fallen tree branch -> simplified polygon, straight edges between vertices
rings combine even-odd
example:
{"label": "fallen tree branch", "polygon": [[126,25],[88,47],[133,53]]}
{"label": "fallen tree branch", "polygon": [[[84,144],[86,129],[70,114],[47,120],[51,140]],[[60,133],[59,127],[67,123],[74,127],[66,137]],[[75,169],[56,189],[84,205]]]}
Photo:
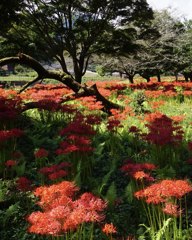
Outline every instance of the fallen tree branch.
{"label": "fallen tree branch", "polygon": [[[33,58],[25,54],[21,53],[19,53],[17,57],[9,57],[1,59],[0,60],[0,66],[2,66],[11,63],[19,64],[23,64],[33,69],[38,75],[36,78],[30,81],[22,87],[20,91],[17,93],[20,93],[27,89],[30,86],[43,79],[53,79],[60,82],[64,84],[68,87],[74,92],[74,96],[78,97],[89,96],[95,96],[96,100],[102,102],[103,108],[104,111],[109,113],[112,108],[118,109],[122,109],[123,107],[106,99],[99,91],[95,83],[94,85],[93,85],[89,87],[86,85],[82,85],[75,81],[75,80],[72,76],[67,74],[64,72],[59,72],[46,70],[40,63]],[[31,107],[37,105],[35,104],[31,104]]]}

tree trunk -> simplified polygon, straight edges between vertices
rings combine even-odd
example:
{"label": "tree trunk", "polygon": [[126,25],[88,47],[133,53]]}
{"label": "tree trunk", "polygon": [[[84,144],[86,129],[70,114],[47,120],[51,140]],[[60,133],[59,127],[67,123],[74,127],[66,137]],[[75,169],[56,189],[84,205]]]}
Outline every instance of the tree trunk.
{"label": "tree trunk", "polygon": [[161,77],[159,72],[158,70],[157,75],[158,82],[161,82]]}
{"label": "tree trunk", "polygon": [[134,80],[134,75],[130,75],[130,74],[127,76],[131,84],[133,84],[134,83],[133,78]]}
{"label": "tree trunk", "polygon": [[187,72],[183,72],[183,76],[184,76],[186,82],[188,82],[188,80],[189,74]]}

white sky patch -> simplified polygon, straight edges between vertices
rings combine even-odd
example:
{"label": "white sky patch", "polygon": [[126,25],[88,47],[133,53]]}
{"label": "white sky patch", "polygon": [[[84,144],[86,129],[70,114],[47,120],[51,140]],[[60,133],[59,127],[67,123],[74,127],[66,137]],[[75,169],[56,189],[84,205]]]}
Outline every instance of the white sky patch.
{"label": "white sky patch", "polygon": [[147,0],[148,4],[155,10],[159,10],[167,8],[170,8],[176,14],[178,14],[178,17],[182,17],[188,19],[192,19],[192,0]]}

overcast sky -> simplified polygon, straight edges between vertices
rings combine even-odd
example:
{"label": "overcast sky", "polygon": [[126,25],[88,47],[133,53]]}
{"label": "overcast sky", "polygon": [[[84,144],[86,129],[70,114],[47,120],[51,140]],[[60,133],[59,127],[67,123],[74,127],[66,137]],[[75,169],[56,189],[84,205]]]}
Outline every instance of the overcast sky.
{"label": "overcast sky", "polygon": [[192,0],[147,0],[147,1],[151,7],[158,10],[166,8],[171,7],[171,9],[179,15],[179,17],[183,17],[182,16],[188,19],[192,19]]}

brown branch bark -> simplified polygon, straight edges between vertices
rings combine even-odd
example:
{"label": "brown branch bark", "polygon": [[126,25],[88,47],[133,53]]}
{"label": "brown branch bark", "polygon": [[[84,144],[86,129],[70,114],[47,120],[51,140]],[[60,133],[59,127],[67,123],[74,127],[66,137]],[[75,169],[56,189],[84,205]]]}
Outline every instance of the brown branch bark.
{"label": "brown branch bark", "polygon": [[[75,81],[72,76],[69,75],[64,72],[59,72],[46,70],[40,63],[33,58],[25,54],[21,53],[19,53],[17,57],[9,57],[1,59],[0,60],[0,66],[2,66],[11,63],[23,64],[31,68],[35,71],[37,72],[38,76],[23,86],[19,92],[20,93],[26,89],[33,84],[37,82],[42,79],[53,79],[58,81],[64,84],[68,87],[74,92],[74,96],[78,97],[87,96],[95,96],[97,101],[101,101],[104,107],[103,110],[110,113],[110,109],[115,108],[115,109],[119,109],[123,108],[123,107],[110,101],[103,96],[99,91],[97,88],[96,84],[95,84],[90,87],[86,86],[87,85],[82,85]],[[31,107],[33,106],[32,102],[31,104],[30,103]],[[34,102],[34,106],[36,106],[35,104]]]}

